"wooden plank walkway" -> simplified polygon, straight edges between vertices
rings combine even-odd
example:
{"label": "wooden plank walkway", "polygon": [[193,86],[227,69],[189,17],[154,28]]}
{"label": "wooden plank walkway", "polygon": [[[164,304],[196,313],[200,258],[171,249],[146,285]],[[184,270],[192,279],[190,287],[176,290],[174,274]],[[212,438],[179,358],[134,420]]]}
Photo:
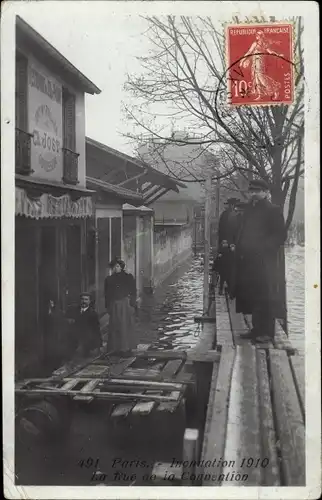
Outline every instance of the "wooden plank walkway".
{"label": "wooden plank walkway", "polygon": [[[204,474],[203,485],[286,486],[305,486],[305,427],[304,358],[299,356],[278,324],[274,343],[252,345],[250,341],[241,338],[241,334],[248,331],[250,319],[234,312],[234,301],[226,300],[226,297],[217,295],[215,301],[216,307],[217,347],[221,354],[218,372],[212,381],[208,404],[206,423],[202,447],[200,472]],[[213,465],[208,466],[210,459]]]}

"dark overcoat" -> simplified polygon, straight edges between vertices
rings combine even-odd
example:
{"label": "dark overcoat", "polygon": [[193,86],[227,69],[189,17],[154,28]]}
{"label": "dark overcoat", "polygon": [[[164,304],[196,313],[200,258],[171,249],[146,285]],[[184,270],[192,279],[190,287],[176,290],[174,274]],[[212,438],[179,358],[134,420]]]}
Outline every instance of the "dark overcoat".
{"label": "dark overcoat", "polygon": [[99,348],[102,346],[102,340],[100,330],[100,325],[98,316],[96,312],[91,305],[85,312],[81,312],[80,307],[74,314],[74,323],[73,327],[74,341],[74,347],[76,351],[80,351],[82,355],[87,356],[91,350]]}
{"label": "dark overcoat", "polygon": [[280,208],[266,200],[255,201],[247,204],[236,228],[233,240],[236,246],[234,274],[231,286],[231,295],[236,298],[236,312],[241,312],[245,314],[251,314],[255,306],[270,310],[273,316],[277,318],[285,316],[285,298],[282,285],[285,280],[284,269],[279,264],[280,253],[286,237],[286,232],[283,214]]}
{"label": "dark overcoat", "polygon": [[218,248],[220,248],[222,241],[225,240],[230,244],[232,241],[233,236],[234,232],[234,212],[231,210],[226,209],[221,213],[218,226]]}

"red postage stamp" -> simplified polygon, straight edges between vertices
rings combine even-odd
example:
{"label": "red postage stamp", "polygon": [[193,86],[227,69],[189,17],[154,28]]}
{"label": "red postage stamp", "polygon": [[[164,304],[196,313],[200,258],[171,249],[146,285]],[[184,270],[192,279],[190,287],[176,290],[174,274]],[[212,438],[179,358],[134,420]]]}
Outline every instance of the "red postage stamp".
{"label": "red postage stamp", "polygon": [[293,25],[289,23],[269,23],[265,24],[228,25],[226,29],[227,73],[228,101],[229,105],[256,105],[281,104],[292,104],[294,97],[294,74],[293,51]]}

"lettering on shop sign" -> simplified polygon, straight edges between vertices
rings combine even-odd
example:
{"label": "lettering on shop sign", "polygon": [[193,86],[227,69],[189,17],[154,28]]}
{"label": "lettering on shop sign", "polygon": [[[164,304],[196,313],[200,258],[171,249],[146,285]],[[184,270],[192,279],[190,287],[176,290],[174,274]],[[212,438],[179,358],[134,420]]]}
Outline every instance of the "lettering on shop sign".
{"label": "lettering on shop sign", "polygon": [[36,126],[33,132],[33,145],[40,149],[38,157],[40,166],[47,172],[51,171],[57,167],[57,156],[61,151],[61,143],[58,137],[57,138],[58,128],[56,122],[52,115],[51,111],[47,105],[42,104],[37,109],[34,117]]}
{"label": "lettering on shop sign", "polygon": [[30,68],[30,76],[29,80],[30,86],[35,88],[41,92],[46,95],[52,100],[61,105],[62,99],[62,91],[61,87],[47,77],[43,75],[34,68]]}

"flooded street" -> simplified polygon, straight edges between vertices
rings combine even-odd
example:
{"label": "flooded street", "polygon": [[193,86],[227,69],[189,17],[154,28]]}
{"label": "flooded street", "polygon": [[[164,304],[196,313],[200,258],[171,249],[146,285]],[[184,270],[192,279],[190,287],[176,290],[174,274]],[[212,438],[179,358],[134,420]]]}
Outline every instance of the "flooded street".
{"label": "flooded street", "polygon": [[[165,287],[166,291],[161,297],[156,296],[150,299],[151,301],[146,307],[145,312],[143,307],[143,321],[139,323],[139,328],[144,327],[144,321],[149,323],[147,335],[153,338],[152,344],[154,349],[189,349],[198,342],[198,325],[194,323],[194,317],[202,314],[203,288],[203,269],[201,257],[195,257],[182,273],[174,277],[170,283]],[[302,353],[304,348],[304,247],[295,246],[286,248],[286,267],[289,337],[293,345]],[[152,321],[146,309],[151,309]]]}

